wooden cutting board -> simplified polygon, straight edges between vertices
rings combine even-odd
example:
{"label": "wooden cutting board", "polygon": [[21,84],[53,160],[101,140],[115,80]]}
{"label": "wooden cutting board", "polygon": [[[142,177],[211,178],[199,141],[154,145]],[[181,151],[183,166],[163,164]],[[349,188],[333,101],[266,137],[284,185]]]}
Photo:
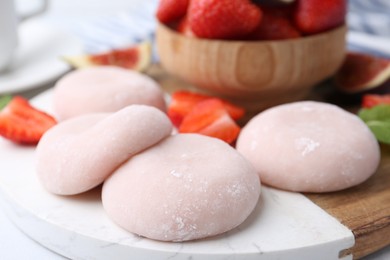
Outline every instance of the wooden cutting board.
{"label": "wooden cutting board", "polygon": [[[376,173],[367,181],[360,185],[343,191],[321,194],[303,194],[308,198],[338,220],[352,231],[355,237],[355,245],[351,248],[340,253],[340,257],[352,254],[355,260],[376,251],[386,246],[390,245],[390,146],[381,146],[382,156],[381,163]],[[168,93],[184,88],[192,89],[188,84],[167,74],[160,66],[152,66],[147,73],[157,80]],[[309,98],[319,100],[323,99],[324,94],[322,90],[315,89]],[[351,107],[346,107],[346,109],[351,109]]]}

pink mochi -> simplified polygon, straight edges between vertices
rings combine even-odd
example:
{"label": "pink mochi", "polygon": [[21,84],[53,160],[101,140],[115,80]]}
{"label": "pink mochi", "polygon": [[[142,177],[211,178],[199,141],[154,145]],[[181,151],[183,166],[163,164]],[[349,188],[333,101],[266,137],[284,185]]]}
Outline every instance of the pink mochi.
{"label": "pink mochi", "polygon": [[254,117],[242,130],[237,141],[237,150],[252,163],[260,175],[263,183],[285,190],[303,192],[330,192],[345,189],[360,184],[374,174],[380,162],[380,151],[378,143],[368,127],[357,116],[331,104],[307,101],[303,101],[277,106],[267,110]]}
{"label": "pink mochi", "polygon": [[170,134],[172,130],[172,125],[164,113],[153,107],[141,105],[131,105],[115,113],[107,114],[90,114],[72,118],[60,123],[44,134],[37,147],[36,154],[37,163],[36,167],[38,176],[43,186],[52,193],[62,195],[71,195],[81,193],[93,188],[100,184],[118,167],[132,156],[145,149],[155,144]]}
{"label": "pink mochi", "polygon": [[253,166],[234,149],[225,143],[217,139],[195,134],[178,134],[167,138],[156,145],[131,158],[104,182],[102,192],[103,206],[108,214],[118,225],[131,232],[152,239],[166,241],[183,241],[203,238],[216,235],[232,229],[242,223],[250,214],[256,206],[260,192],[260,180]]}
{"label": "pink mochi", "polygon": [[63,120],[86,113],[107,112],[115,112],[129,105],[138,104],[153,106],[163,111],[167,110],[163,92],[157,82],[147,76],[140,73],[113,66],[104,66],[102,67],[94,67],[76,70],[62,77],[56,84],[54,90],[53,102],[54,112],[59,120]]}

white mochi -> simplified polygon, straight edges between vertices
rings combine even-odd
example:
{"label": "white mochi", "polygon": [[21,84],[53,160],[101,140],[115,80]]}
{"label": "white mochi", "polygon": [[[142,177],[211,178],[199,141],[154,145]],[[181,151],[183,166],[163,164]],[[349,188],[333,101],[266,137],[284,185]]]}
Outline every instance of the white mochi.
{"label": "white mochi", "polygon": [[67,195],[77,194],[91,189],[100,184],[117,168],[125,161],[135,154],[153,145],[170,134],[172,129],[172,125],[164,113],[153,107],[141,105],[132,105],[115,113],[107,114],[90,114],[72,118],[58,124],[45,133],[38,145],[36,151],[37,166],[36,166],[38,177],[45,188],[54,194]]}
{"label": "white mochi", "polygon": [[138,104],[153,106],[165,112],[166,106],[163,92],[158,84],[151,78],[138,72],[112,66],[101,66],[76,70],[66,75],[59,80],[54,87],[53,104],[55,115],[59,120],[63,120],[86,113],[107,112],[115,112],[129,105]]}
{"label": "white mochi", "polygon": [[261,177],[263,183],[285,190],[304,192],[327,192],[341,190],[361,183],[374,174],[380,161],[380,151],[378,143],[368,127],[357,116],[331,104],[307,101],[303,101],[278,106],[267,110],[254,117],[242,130],[237,141],[237,150],[247,158],[254,165]]}
{"label": "white mochi", "polygon": [[217,139],[195,134],[179,134],[165,139],[156,145],[133,157],[124,164],[112,175],[103,184],[102,196],[103,206],[110,217],[120,226],[133,233],[156,240],[171,241],[183,241],[203,238],[219,234],[232,229],[242,223],[253,210],[257,203],[260,192],[260,180],[253,166],[234,149],[225,143]]}

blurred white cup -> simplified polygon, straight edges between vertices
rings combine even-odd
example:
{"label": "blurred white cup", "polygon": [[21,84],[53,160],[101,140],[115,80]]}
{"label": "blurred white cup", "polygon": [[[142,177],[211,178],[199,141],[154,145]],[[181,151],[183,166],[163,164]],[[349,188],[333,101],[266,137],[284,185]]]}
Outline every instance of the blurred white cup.
{"label": "blurred white cup", "polygon": [[48,0],[42,0],[42,3],[38,9],[24,15],[17,14],[15,6],[14,0],[0,0],[0,72],[4,71],[10,65],[18,44],[18,24],[23,21],[30,18],[40,14],[44,12],[47,8]]}

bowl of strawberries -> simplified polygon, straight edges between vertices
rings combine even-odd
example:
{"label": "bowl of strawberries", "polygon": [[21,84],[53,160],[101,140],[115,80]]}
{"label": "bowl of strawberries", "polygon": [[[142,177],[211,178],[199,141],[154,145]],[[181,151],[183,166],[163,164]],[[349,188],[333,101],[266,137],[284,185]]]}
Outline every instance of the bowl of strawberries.
{"label": "bowl of strawberries", "polygon": [[247,0],[160,0],[156,15],[159,22],[156,35],[157,48],[162,66],[169,73],[189,83],[201,92],[222,97],[246,108],[249,113],[260,111],[271,106],[304,98],[315,85],[335,73],[343,62],[345,56],[346,28],[345,22],[347,0],[297,0],[293,1]]}

